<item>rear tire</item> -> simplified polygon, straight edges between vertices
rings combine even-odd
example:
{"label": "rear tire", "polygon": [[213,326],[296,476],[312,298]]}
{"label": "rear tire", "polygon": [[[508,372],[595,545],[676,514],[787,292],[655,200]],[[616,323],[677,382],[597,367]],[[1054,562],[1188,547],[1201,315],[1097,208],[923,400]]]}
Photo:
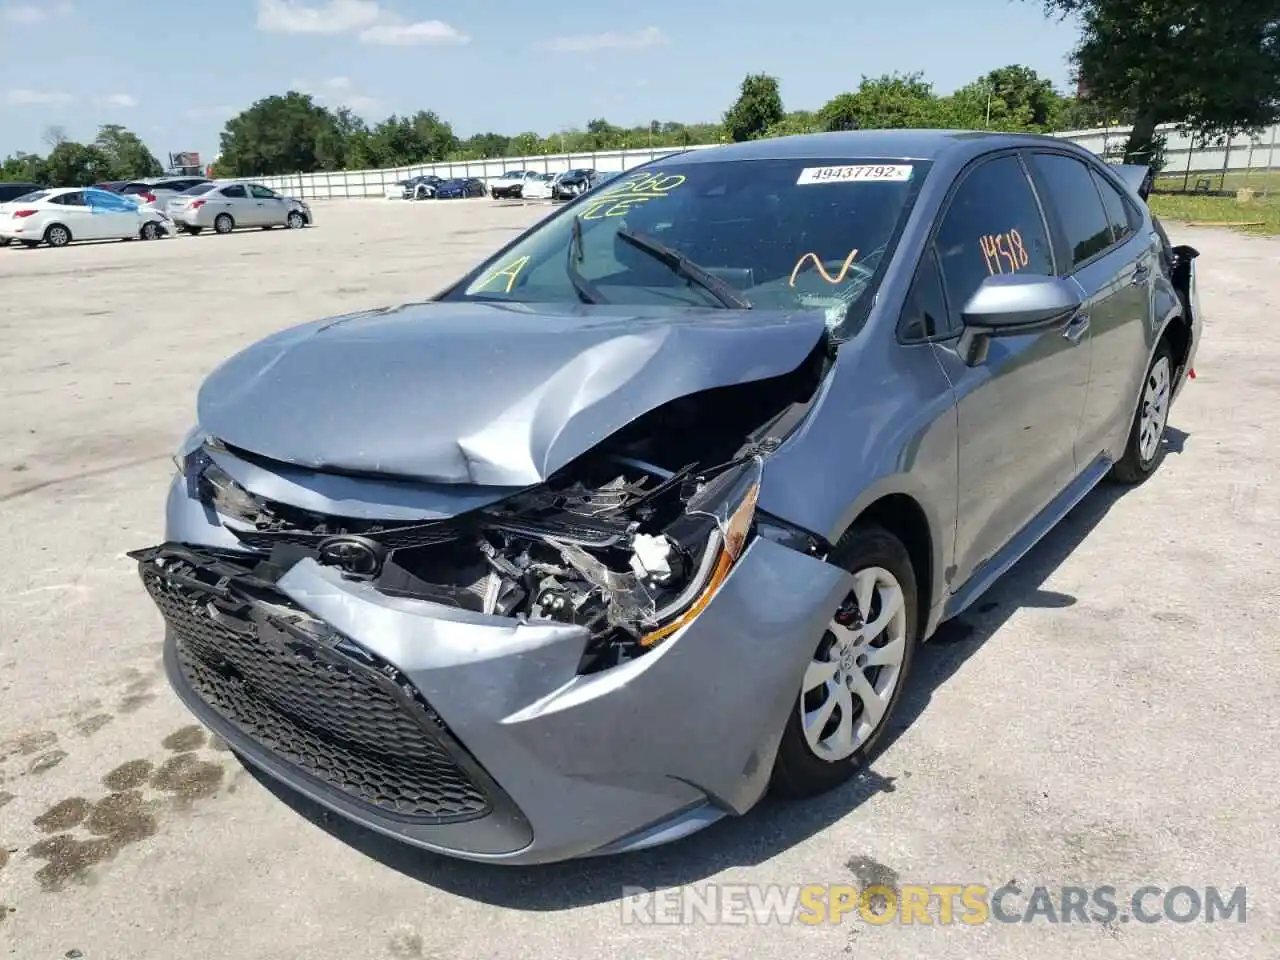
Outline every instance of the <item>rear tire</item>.
{"label": "rear tire", "polygon": [[54,224],[46,229],[44,236],[44,242],[51,247],[59,248],[67,246],[71,241],[72,238],[69,229],[60,224]]}
{"label": "rear tire", "polygon": [[24,247],[31,249],[35,248],[39,246],[41,241],[33,240],[23,240],[19,242],[21,242]]}
{"label": "rear tire", "polygon": [[919,635],[916,577],[907,550],[897,537],[877,525],[857,525],[843,536],[832,552],[832,561],[854,575],[855,588],[819,641],[783,733],[771,780],[771,791],[785,798],[805,798],[821,794],[849,780],[865,763],[885,733],[909,676]]}
{"label": "rear tire", "polygon": [[1157,348],[1144,380],[1142,391],[1122,457],[1112,467],[1108,478],[1118,483],[1133,486],[1141,484],[1153,474],[1163,460],[1167,449],[1164,441],[1170,404],[1174,388],[1175,364],[1170,343],[1163,339]]}
{"label": "rear tire", "polygon": [[12,242],[11,238],[0,238],[0,247],[5,247],[10,246]]}
{"label": "rear tire", "polygon": [[198,236],[203,231],[204,227],[194,226],[188,226],[184,228],[186,233],[193,236]]}
{"label": "rear tire", "polygon": [[214,229],[216,233],[223,235],[231,233],[235,227],[235,222],[233,218],[230,214],[223,213],[218,215],[215,219],[214,224]]}

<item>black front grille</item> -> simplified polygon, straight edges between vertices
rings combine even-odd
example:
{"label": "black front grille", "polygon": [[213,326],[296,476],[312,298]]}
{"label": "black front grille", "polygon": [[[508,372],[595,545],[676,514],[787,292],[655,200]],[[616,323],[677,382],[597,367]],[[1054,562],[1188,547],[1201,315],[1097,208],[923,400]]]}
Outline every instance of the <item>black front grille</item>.
{"label": "black front grille", "polygon": [[270,597],[270,606],[228,590],[228,578],[179,563],[162,566],[143,560],[142,579],[171,629],[182,679],[200,699],[243,734],[316,779],[397,818],[434,823],[449,823],[479,818],[491,811],[490,798],[464,766],[480,773],[429,708],[398,671],[302,611],[291,609],[283,595]]}

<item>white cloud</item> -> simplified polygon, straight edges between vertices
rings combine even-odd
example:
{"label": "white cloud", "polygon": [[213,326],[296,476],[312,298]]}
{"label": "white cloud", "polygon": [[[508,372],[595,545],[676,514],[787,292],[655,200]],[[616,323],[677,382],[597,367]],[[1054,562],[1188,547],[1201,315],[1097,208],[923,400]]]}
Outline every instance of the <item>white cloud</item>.
{"label": "white cloud", "polygon": [[391,46],[410,46],[452,44],[460,45],[470,43],[470,37],[461,33],[449,24],[436,20],[408,23],[388,22],[375,25],[360,32],[360,38],[364,43]]}
{"label": "white cloud", "polygon": [[633,33],[606,32],[598,34],[565,36],[551,39],[541,45],[546,49],[561,52],[582,52],[609,49],[640,49],[665,45],[670,41],[660,28],[651,26]]}
{"label": "white cloud", "polygon": [[382,102],[376,98],[362,95],[354,95],[342,98],[338,106],[346,107],[355,113],[360,114],[366,114],[379,108]]}
{"label": "white cloud", "polygon": [[26,89],[12,89],[7,92],[5,100],[8,104],[14,106],[30,106],[34,105],[53,106],[65,105],[73,102],[74,97],[68,93],[56,91],[45,91]]}
{"label": "white cloud", "polygon": [[70,15],[73,11],[73,5],[65,2],[53,4],[6,4],[0,11],[0,17],[10,23],[26,25],[37,24],[56,17],[62,17]]}
{"label": "white cloud", "polygon": [[318,85],[304,79],[296,79],[291,82],[291,89],[313,96],[316,101],[331,108],[346,107],[359,114],[367,114],[381,107],[382,101],[374,97],[351,92],[352,82],[348,76],[330,77]]}
{"label": "white cloud", "polygon": [[377,22],[381,16],[379,4],[373,0],[332,0],[317,6],[308,6],[297,0],[258,0],[257,28],[263,32],[294,34],[344,34],[367,27]]}
{"label": "white cloud", "polygon": [[373,0],[333,0],[308,6],[301,0],[258,0],[257,28],[265,32],[290,34],[357,35],[361,41],[368,44],[389,46],[413,46],[433,44],[466,44],[471,39],[448,24],[438,20],[408,21]]}
{"label": "white cloud", "polygon": [[123,93],[118,93],[96,98],[95,102],[98,106],[120,108],[132,108],[138,106],[138,100],[131,95]]}

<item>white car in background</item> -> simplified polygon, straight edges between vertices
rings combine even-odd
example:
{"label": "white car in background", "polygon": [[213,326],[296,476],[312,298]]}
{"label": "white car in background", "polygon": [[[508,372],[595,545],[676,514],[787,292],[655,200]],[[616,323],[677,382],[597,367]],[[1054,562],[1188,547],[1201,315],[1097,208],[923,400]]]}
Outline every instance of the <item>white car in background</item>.
{"label": "white car in background", "polygon": [[523,196],[523,187],[539,174],[535,171],[529,170],[510,170],[497,177],[483,181],[490,196],[495,199],[504,199],[519,198]]}
{"label": "white car in background", "polygon": [[16,241],[28,247],[36,247],[42,243],[61,248],[75,241],[118,239],[123,240],[139,239],[152,240],[173,233],[173,225],[167,216],[151,207],[137,203],[134,199],[95,188],[52,188],[27,194],[8,204],[0,220],[0,246]]}
{"label": "white car in background", "polygon": [[524,183],[521,194],[524,199],[535,200],[548,200],[552,198],[554,185],[560,176],[560,172],[536,174]]}

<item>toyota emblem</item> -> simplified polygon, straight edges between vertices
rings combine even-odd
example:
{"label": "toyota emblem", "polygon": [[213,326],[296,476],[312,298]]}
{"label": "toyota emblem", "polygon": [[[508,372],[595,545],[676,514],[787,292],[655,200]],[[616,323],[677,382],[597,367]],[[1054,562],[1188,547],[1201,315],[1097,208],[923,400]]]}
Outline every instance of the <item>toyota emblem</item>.
{"label": "toyota emblem", "polygon": [[341,536],[328,539],[320,543],[318,550],[318,561],[323,564],[340,568],[345,574],[356,577],[367,578],[375,576],[381,568],[385,553],[382,545],[366,538],[350,536]]}

